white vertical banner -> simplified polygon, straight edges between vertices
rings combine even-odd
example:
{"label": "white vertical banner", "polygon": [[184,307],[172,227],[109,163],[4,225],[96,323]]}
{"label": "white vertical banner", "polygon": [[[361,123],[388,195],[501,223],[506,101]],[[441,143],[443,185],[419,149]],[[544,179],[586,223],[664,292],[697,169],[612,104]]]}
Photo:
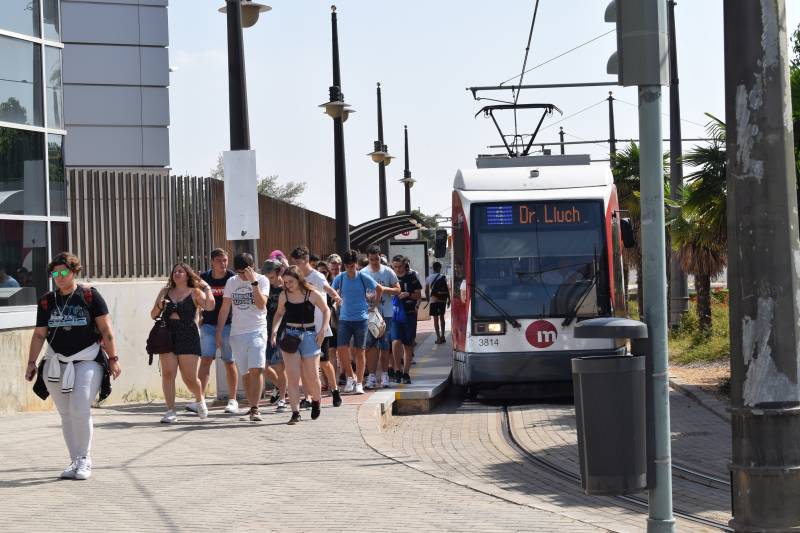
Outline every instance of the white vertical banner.
{"label": "white vertical banner", "polygon": [[256,164],[256,155],[254,150],[223,151],[224,189],[226,225],[226,240],[250,240],[259,239],[259,221]]}

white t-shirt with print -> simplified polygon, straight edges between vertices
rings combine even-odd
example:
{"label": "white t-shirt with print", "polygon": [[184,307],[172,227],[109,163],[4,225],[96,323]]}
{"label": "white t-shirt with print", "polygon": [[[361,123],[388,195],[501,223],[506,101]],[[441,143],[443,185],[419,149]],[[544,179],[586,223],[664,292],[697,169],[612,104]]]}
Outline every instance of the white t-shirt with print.
{"label": "white t-shirt with print", "polygon": [[[253,288],[250,281],[243,280],[237,275],[227,280],[223,293],[223,298],[230,298],[232,318],[230,334],[235,335],[267,329],[267,310],[256,307],[254,303]],[[256,280],[258,284],[258,290],[267,298],[269,294],[270,283],[264,275],[256,274]]]}
{"label": "white t-shirt with print", "polygon": [[[325,276],[316,270],[312,270],[310,273],[305,275],[306,281],[313,286],[320,292],[322,292],[323,300],[327,301],[327,294],[325,289],[329,284],[326,279]],[[323,312],[315,305],[314,323],[316,331],[320,331],[323,320]],[[327,337],[332,337],[333,333],[329,325],[324,336]]]}

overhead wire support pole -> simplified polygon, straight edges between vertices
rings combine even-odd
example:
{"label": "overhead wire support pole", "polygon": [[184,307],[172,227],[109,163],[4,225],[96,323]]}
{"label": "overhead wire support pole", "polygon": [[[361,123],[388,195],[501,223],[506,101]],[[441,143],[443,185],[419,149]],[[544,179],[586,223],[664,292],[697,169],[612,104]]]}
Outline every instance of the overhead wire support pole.
{"label": "overhead wire support pole", "polygon": [[615,119],[613,101],[614,103],[613,92],[609,91],[608,102],[609,124],[609,137],[608,141],[609,145],[610,165],[613,168],[615,164],[616,148],[616,144],[617,140],[615,134]]}
{"label": "overhead wire support pole", "polygon": [[725,101],[727,141],[727,221],[730,303],[731,393],[732,445],[731,480],[732,526],[735,531],[797,531],[800,527],[800,408],[800,366],[798,348],[800,341],[800,251],[794,161],[785,0],[726,0],[724,6]]}

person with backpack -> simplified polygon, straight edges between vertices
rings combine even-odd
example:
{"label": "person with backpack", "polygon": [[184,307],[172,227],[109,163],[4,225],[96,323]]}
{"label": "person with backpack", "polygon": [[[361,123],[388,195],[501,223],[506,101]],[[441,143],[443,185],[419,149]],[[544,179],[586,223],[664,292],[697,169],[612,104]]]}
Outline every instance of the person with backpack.
{"label": "person with backpack", "polygon": [[436,344],[441,344],[446,342],[445,335],[445,315],[446,309],[450,304],[450,292],[446,276],[441,273],[442,267],[441,263],[437,261],[433,263],[432,267],[434,272],[426,278],[426,296],[430,303],[430,314],[433,319],[436,336]]}
{"label": "person with backpack", "polygon": [[[44,295],[38,302],[36,324],[31,341],[25,377],[28,381],[36,380],[34,391],[42,400],[52,397],[61,418],[63,435],[70,457],[70,463],[60,477],[66,479],[85,480],[91,478],[92,466],[90,452],[93,429],[91,405],[98,393],[101,401],[111,393],[110,378],[117,379],[121,372],[107,304],[95,288],[77,283],[75,278],[82,268],[79,258],[68,252],[61,252],[49,264],[47,268],[57,289]],[[44,358],[37,368],[37,360],[46,340],[47,346]]]}
{"label": "person with backpack", "polygon": [[[408,258],[402,255],[397,255],[392,258],[392,266],[397,276],[401,290],[400,294],[393,297],[393,315],[391,335],[393,343],[394,359],[397,366],[396,375],[396,383],[411,384],[410,373],[417,327],[417,304],[421,297],[421,284],[417,275],[410,267],[410,262]],[[402,357],[402,367],[399,365]]]}
{"label": "person with backpack", "polygon": [[[366,384],[366,388],[389,387],[391,382],[395,377],[392,361],[391,346],[392,297],[401,292],[397,276],[393,270],[381,263],[380,247],[374,244],[367,248],[368,266],[361,270],[372,277],[382,288],[382,296],[376,303],[383,318],[385,326],[383,336],[377,337],[369,330],[366,343],[367,349],[367,369],[369,373]],[[378,380],[377,371],[380,365],[382,372],[382,377]]]}
{"label": "person with backpack", "polygon": [[[344,392],[364,393],[363,383],[366,364],[365,353],[370,303],[380,301],[383,288],[369,275],[363,270],[357,270],[358,254],[355,250],[348,250],[342,258],[345,270],[334,279],[332,286],[341,296],[342,302],[339,315],[337,341],[340,356],[343,360],[342,365],[348,377]],[[353,340],[352,352],[356,363],[355,376],[353,373],[347,348]]]}

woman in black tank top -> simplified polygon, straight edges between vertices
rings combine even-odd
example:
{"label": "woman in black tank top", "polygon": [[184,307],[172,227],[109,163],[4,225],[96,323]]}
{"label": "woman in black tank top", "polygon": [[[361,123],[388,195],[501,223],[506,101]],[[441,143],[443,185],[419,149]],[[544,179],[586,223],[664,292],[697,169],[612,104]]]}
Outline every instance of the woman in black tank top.
{"label": "woman in black tank top", "polygon": [[[273,347],[278,344],[277,333],[283,321],[285,328],[281,343],[287,379],[292,416],[288,424],[295,424],[300,421],[299,405],[301,380],[305,392],[310,394],[312,398],[311,418],[315,419],[320,415],[321,385],[319,377],[319,366],[320,350],[329,321],[330,313],[325,297],[306,281],[301,271],[295,266],[291,266],[283,274],[284,290],[279,296],[278,307],[273,320],[270,342]],[[323,320],[319,331],[315,330],[314,319],[315,306],[323,313]],[[290,344],[293,350],[289,351]]]}

